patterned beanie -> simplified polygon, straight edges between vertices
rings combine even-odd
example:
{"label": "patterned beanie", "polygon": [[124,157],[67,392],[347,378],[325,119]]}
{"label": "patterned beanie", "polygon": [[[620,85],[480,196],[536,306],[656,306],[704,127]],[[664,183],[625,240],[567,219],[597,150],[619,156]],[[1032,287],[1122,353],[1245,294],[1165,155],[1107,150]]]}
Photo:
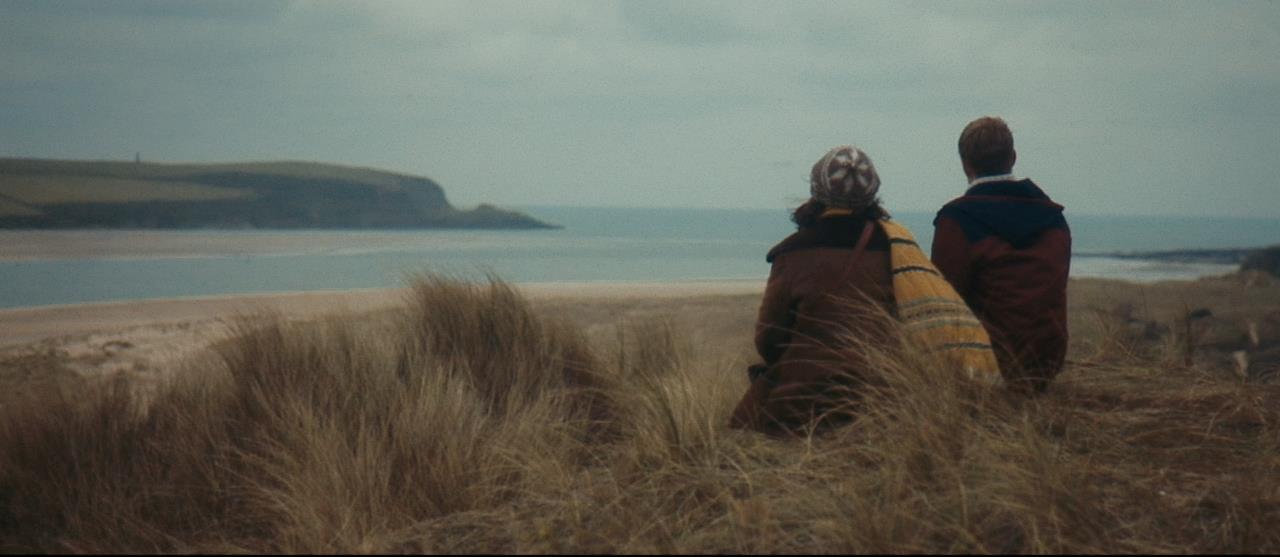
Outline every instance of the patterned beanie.
{"label": "patterned beanie", "polygon": [[860,211],[876,203],[880,180],[870,159],[858,148],[848,145],[832,148],[813,165],[811,173],[811,196],[828,207]]}

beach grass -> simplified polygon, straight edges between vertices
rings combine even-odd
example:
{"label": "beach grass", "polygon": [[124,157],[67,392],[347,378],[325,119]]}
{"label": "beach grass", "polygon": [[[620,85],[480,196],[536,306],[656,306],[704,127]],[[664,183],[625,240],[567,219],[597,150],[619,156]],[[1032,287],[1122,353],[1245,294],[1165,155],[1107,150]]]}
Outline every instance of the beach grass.
{"label": "beach grass", "polygon": [[105,552],[790,553],[949,552],[976,553],[1275,553],[1280,544],[1280,385],[1260,378],[1241,378],[1175,330],[1194,302],[1239,297],[1231,312],[1255,311],[1275,290],[1205,286],[1200,298],[1178,300],[1180,290],[1146,290],[1147,300],[1110,288],[1074,296],[1072,363],[1047,395],[1029,400],[975,387],[904,343],[870,347],[850,336],[846,348],[867,354],[879,378],[864,394],[852,424],[824,434],[782,440],[726,428],[727,416],[746,386],[742,338],[698,334],[718,327],[709,320],[625,319],[606,328],[586,328],[560,312],[541,310],[500,280],[478,285],[422,276],[396,311],[375,315],[347,314],[301,322],[267,314],[241,318],[231,336],[159,387],[143,389],[122,380],[66,381],[4,397],[0,413],[0,550],[7,552]]}

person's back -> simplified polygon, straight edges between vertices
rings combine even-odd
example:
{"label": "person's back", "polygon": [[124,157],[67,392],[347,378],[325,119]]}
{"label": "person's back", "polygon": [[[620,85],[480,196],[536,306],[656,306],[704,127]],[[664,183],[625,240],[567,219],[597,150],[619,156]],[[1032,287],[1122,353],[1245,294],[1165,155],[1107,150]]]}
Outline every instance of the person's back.
{"label": "person's back", "polygon": [[1012,136],[1004,122],[997,118],[982,118],[970,123],[961,134],[959,148],[963,167],[971,185],[966,194],[946,204],[937,214],[931,259],[988,328],[1004,378],[1016,388],[1042,392],[1063,367],[1067,347],[1066,292],[1071,250],[1071,234],[1061,208],[1029,179],[1016,179],[1011,172],[1016,159]]}
{"label": "person's back", "polygon": [[[879,331],[856,330],[857,316],[852,314],[863,301],[873,303],[878,308],[861,310],[888,315],[892,312],[894,303],[887,237],[874,220],[864,215],[826,215],[810,226],[802,228],[773,248],[767,258],[773,268],[759,314],[755,337],[757,349],[766,362],[781,361],[785,352],[787,360],[804,363],[790,366],[790,376],[798,380],[818,380],[830,374],[834,363],[839,362],[843,368],[856,370],[862,367],[861,362],[848,361],[851,355],[846,351],[842,355],[832,348],[842,345],[840,336],[850,334],[873,335]],[[865,229],[868,239],[860,242]]]}
{"label": "person's back", "polygon": [[775,246],[766,258],[773,265],[756,324],[755,345],[764,363],[762,376],[756,377],[733,413],[730,426],[781,434],[839,422],[841,416],[829,413],[851,401],[859,375],[867,371],[856,353],[842,348],[847,342],[843,335],[853,335],[872,342],[886,332],[872,319],[860,319],[859,313],[890,315],[895,300],[889,262],[889,243],[884,230],[876,223],[885,216],[875,196],[880,182],[868,158],[854,147],[833,148],[813,169],[811,199],[793,215],[799,230]]}

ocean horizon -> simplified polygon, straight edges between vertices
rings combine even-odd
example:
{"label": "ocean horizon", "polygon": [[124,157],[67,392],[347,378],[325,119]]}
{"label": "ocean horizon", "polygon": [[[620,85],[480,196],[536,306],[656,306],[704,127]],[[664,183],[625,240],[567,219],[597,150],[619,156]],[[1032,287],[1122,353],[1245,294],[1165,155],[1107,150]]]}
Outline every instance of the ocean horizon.
{"label": "ocean horizon", "polygon": [[[81,230],[0,231],[0,308],[146,299],[296,291],[399,287],[412,274],[430,272],[480,279],[490,274],[512,282],[609,282],[735,280],[766,280],[770,267],[763,259],[769,248],[794,230],[786,210],[617,208],[530,206],[516,208],[564,228],[552,230]],[[1194,279],[1234,272],[1236,264],[1118,258],[1110,254],[1200,249],[1207,250],[1259,247],[1280,243],[1280,220],[1212,217],[1139,217],[1067,215],[1074,238],[1072,276],[1147,282]],[[932,239],[932,213],[900,212],[894,217],[911,229],[926,252]]]}

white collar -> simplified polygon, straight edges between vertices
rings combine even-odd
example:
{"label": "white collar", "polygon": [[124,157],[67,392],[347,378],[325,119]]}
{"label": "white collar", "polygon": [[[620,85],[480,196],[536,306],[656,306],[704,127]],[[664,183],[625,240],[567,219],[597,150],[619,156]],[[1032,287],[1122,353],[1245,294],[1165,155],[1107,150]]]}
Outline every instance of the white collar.
{"label": "white collar", "polygon": [[987,183],[1001,181],[1016,181],[1015,175],[1011,172],[1006,174],[987,176],[976,178],[969,182],[970,187]]}

